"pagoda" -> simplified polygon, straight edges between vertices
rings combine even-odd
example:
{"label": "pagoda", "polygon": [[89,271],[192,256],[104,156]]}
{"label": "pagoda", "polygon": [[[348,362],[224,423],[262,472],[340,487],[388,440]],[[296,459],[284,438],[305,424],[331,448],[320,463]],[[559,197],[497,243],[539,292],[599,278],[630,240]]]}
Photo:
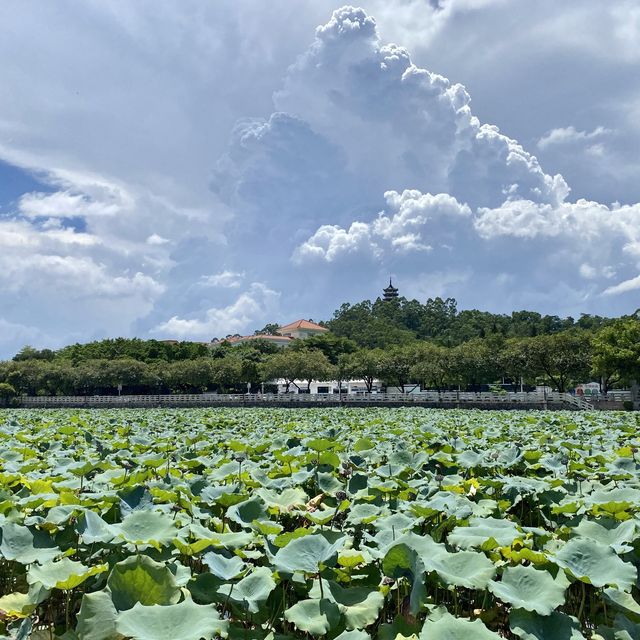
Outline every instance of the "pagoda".
{"label": "pagoda", "polygon": [[393,286],[390,277],[389,286],[383,290],[384,295],[383,300],[385,301],[389,301],[393,300],[398,297],[398,289]]}

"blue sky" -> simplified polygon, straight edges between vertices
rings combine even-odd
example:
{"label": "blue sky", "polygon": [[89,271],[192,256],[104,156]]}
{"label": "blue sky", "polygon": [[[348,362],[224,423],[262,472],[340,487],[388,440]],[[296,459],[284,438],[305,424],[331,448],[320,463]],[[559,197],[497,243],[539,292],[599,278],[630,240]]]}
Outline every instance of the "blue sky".
{"label": "blue sky", "polygon": [[354,7],[321,0],[240,0],[122,3],[114,0],[39,2],[8,0],[0,6],[4,34],[0,48],[0,356],[10,356],[26,343],[42,347],[117,335],[206,340],[229,333],[250,332],[268,322],[328,318],[341,303],[377,296],[390,274],[407,297],[455,296],[461,307],[507,312],[524,308],[562,315],[630,313],[640,306],[640,82],[640,8],[634,0],[559,2],[548,0],[368,0]]}

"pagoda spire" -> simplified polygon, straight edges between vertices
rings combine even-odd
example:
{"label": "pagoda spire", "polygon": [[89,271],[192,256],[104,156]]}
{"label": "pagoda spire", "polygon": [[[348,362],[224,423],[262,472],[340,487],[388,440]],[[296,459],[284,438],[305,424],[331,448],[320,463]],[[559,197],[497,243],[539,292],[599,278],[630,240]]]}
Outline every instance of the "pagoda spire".
{"label": "pagoda spire", "polygon": [[393,286],[391,277],[390,276],[389,286],[383,290],[384,295],[383,300],[386,301],[390,301],[398,297],[398,289]]}

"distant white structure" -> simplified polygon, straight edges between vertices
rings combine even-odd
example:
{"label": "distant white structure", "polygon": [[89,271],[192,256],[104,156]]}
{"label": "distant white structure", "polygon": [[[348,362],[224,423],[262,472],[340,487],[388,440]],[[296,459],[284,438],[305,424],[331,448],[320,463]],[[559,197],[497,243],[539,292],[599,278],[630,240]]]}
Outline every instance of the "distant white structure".
{"label": "distant white structure", "polygon": [[586,396],[598,396],[601,392],[600,382],[589,382],[587,383],[581,383],[575,386],[575,391],[577,395]]}
{"label": "distant white structure", "polygon": [[[364,380],[356,380],[342,381],[339,386],[338,381],[312,381],[309,389],[310,395],[347,393],[349,394],[368,393],[367,386]],[[307,381],[295,380],[289,387],[289,393],[306,393],[307,389]],[[278,393],[285,393],[286,389],[286,383],[284,379],[277,379]],[[379,393],[382,389],[382,383],[378,380],[374,380],[372,387],[372,393]]]}

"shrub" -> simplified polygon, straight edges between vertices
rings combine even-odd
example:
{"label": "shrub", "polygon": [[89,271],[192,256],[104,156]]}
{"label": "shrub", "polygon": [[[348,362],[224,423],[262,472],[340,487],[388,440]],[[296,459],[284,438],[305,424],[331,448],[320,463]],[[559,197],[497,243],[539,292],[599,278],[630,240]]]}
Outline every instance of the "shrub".
{"label": "shrub", "polygon": [[16,390],[11,384],[2,382],[4,383],[0,383],[0,406],[8,406],[10,400],[14,398],[17,394]]}

